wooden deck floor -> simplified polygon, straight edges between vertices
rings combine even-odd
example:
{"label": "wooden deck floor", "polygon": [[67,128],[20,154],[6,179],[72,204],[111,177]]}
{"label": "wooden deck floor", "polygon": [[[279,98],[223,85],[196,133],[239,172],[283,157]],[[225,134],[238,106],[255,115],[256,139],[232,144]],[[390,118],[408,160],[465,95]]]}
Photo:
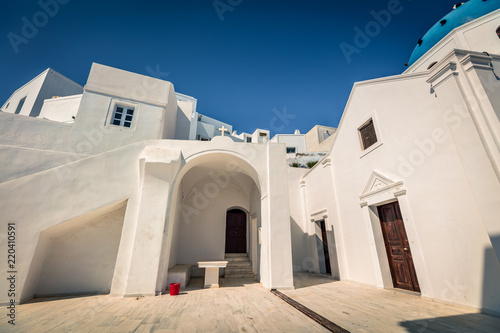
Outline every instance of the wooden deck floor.
{"label": "wooden deck floor", "polygon": [[[189,286],[177,296],[162,295],[157,297],[135,298],[113,298],[106,296],[37,299],[17,307],[16,326],[8,325],[5,317],[0,324],[0,332],[327,332],[327,330],[263,288],[259,283],[247,279],[221,280],[221,289],[202,289],[203,279],[193,279]],[[500,332],[500,318],[484,315],[470,310],[429,301],[414,296],[392,291],[377,289],[353,283],[335,281],[325,276],[314,274],[295,274],[296,289],[280,291],[338,325],[351,332]]]}
{"label": "wooden deck floor", "polygon": [[329,277],[316,274],[294,274],[295,290],[285,290],[281,292],[345,329],[351,332],[417,332],[421,333],[442,332],[500,332],[500,318],[482,314],[472,310],[422,299],[420,297],[390,290],[382,290],[359,284],[333,280]]}

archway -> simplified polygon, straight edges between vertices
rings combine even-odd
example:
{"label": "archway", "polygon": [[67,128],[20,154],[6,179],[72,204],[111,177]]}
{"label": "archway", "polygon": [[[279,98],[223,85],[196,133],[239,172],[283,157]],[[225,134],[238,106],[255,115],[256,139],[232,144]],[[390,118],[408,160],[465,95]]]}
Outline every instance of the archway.
{"label": "archway", "polygon": [[[262,267],[260,244],[256,241],[258,237],[258,231],[262,224],[261,219],[262,182],[255,168],[245,160],[245,157],[225,152],[212,152],[199,154],[186,158],[186,162],[176,177],[175,184],[172,190],[172,202],[170,212],[171,228],[168,233],[171,237],[167,242],[164,249],[165,257],[164,271],[176,265],[191,265],[191,277],[197,277],[205,272],[197,267],[197,262],[205,260],[225,260],[228,252],[226,230],[228,215],[232,233],[230,244],[234,244],[234,248],[229,247],[229,252],[246,254],[253,273],[260,279],[260,272]],[[252,224],[248,219],[252,215]]]}

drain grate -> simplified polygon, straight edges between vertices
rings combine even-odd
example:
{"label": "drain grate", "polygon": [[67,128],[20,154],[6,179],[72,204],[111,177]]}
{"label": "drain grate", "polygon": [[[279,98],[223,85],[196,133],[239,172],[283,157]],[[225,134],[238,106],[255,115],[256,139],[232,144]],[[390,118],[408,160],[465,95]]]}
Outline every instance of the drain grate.
{"label": "drain grate", "polygon": [[272,293],[290,305],[303,313],[318,323],[332,332],[337,333],[350,333],[346,330],[332,322],[315,312],[275,289],[272,289],[271,292]]}

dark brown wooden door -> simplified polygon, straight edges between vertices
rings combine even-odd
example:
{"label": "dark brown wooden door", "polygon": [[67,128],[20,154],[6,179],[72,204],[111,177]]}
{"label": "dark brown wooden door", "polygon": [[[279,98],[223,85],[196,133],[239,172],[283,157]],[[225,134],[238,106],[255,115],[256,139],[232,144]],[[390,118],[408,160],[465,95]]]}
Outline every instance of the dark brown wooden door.
{"label": "dark brown wooden door", "polygon": [[323,247],[325,262],[326,273],[331,275],[331,268],[329,254],[327,236],[325,222],[326,221],[322,220],[321,219],[320,224],[322,235]]}
{"label": "dark brown wooden door", "polygon": [[227,211],[226,224],[226,238],[225,253],[246,253],[246,213],[242,211],[237,209]]}
{"label": "dark brown wooden door", "polygon": [[377,207],[378,209],[386,249],[394,287],[408,290],[420,292],[418,281],[416,275],[410,248],[398,202],[396,202]]}

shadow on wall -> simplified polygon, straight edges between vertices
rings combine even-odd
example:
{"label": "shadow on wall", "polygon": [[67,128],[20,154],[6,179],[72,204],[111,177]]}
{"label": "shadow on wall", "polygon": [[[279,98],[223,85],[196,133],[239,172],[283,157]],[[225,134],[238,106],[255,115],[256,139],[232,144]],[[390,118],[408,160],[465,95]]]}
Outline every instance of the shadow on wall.
{"label": "shadow on wall", "polygon": [[[292,253],[293,263],[293,269],[294,273],[304,272],[308,272],[326,274],[326,264],[323,246],[323,241],[321,237],[321,232],[317,224],[316,225],[316,234],[310,235],[301,228],[293,218],[291,218]],[[332,226],[331,229],[327,231],[330,265],[333,279],[339,279],[339,269],[335,241],[335,235]]]}
{"label": "shadow on wall", "polygon": [[[400,326],[405,327],[410,332],[458,332],[456,331],[465,332],[477,331],[486,332],[500,332],[500,262],[492,247],[487,247],[484,252],[483,271],[481,272],[482,276],[483,284],[481,299],[481,313],[466,314],[457,316],[435,317],[400,322]],[[460,284],[458,280],[450,284],[451,287],[445,292],[452,299],[454,298],[464,297],[462,290],[467,287]],[[432,306],[439,306],[439,303],[429,303],[429,310],[432,311]],[[500,236],[491,239],[493,243],[499,240]]]}
{"label": "shadow on wall", "polygon": [[46,252],[42,259],[42,267],[34,293],[35,298],[41,297],[101,294],[108,294],[110,290],[125,213],[125,207],[122,203],[118,209],[96,216],[91,213],[77,219],[57,225],[43,232],[48,242],[44,251],[38,246],[37,252]]}

